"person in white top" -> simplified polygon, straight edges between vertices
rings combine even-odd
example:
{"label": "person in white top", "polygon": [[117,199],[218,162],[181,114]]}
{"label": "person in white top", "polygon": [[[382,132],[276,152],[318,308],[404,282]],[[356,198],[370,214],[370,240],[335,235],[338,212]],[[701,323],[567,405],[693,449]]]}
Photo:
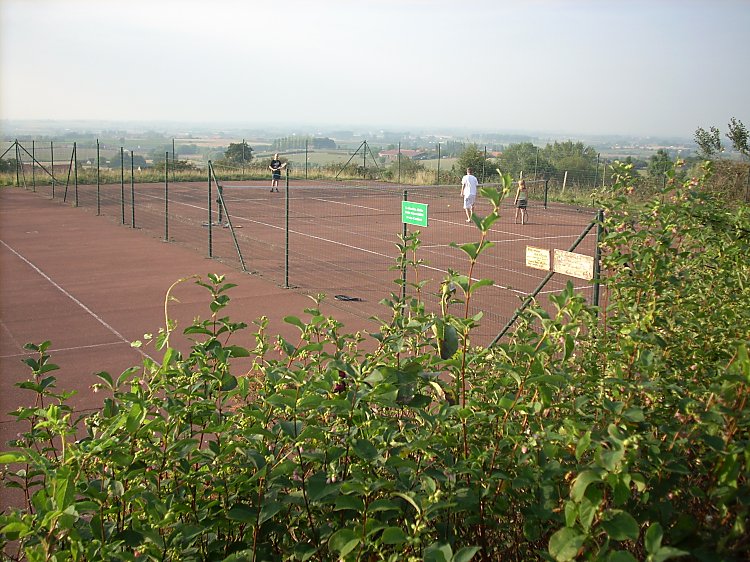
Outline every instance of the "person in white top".
{"label": "person in white top", "polygon": [[470,222],[476,198],[478,182],[477,178],[474,176],[471,168],[467,168],[466,172],[461,181],[461,191],[464,201],[464,209],[467,217],[466,222]]}

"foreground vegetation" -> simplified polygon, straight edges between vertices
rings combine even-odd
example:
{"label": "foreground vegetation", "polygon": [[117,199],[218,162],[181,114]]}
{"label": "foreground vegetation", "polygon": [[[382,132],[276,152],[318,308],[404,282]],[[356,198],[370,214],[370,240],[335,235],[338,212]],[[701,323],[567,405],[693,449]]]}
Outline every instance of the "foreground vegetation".
{"label": "foreground vegetation", "polygon": [[[247,325],[222,315],[232,286],[214,274],[197,281],[210,295],[209,315],[182,330],[193,342],[189,354],[180,354],[170,344],[177,328],[170,319],[149,344],[162,352],[161,362],[148,361],[117,376],[98,374],[104,403],[94,415],[76,416],[55,379],[47,342],[30,346],[29,404],[13,414],[25,428],[0,461],[8,465],[3,484],[21,490],[25,503],[0,514],[0,537],[8,560],[328,560],[392,561],[545,560],[658,561],[676,558],[711,561],[746,560],[750,554],[748,463],[750,359],[748,355],[750,316],[750,218],[747,207],[733,208],[705,191],[705,177],[678,182],[672,170],[664,190],[637,211],[626,203],[634,182],[628,167],[617,167],[615,187],[606,196],[602,263],[605,306],[596,311],[569,288],[553,298],[555,314],[532,306],[507,340],[489,349],[471,346],[471,332],[482,316],[468,317],[466,303],[490,281],[472,279],[473,266],[482,255],[504,191],[483,189],[497,210],[486,217],[474,217],[478,241],[460,246],[468,260],[465,274],[451,272],[443,284],[443,314],[426,314],[420,300],[418,234],[402,241],[397,266],[410,268],[410,296],[402,301],[400,288],[383,301],[391,312],[369,342],[320,312],[320,298],[300,317],[285,318],[301,332],[297,342],[269,336],[263,317],[254,323],[254,343],[245,347]],[[242,357],[253,360],[250,372],[237,372],[233,365]]]}

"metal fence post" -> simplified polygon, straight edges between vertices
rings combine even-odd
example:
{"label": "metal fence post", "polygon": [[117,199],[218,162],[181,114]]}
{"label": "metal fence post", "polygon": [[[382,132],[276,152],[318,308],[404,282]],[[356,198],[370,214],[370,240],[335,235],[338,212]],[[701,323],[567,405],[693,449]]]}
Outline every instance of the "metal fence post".
{"label": "metal fence post", "polygon": [[124,182],[124,149],[122,146],[120,152],[121,159],[121,222],[124,226],[125,222],[125,217]]}
{"label": "metal fence post", "polygon": [[169,153],[167,150],[165,153],[165,167],[164,171],[165,185],[165,197],[164,195],[165,203],[165,224],[164,226],[165,230],[164,239],[167,243],[169,240],[169,227],[168,223],[169,209],[169,188],[168,169],[168,165]]}
{"label": "metal fence post", "polygon": [[289,208],[290,204],[289,189],[289,168],[287,165],[286,172],[285,206],[285,277],[284,288],[289,288]]}
{"label": "metal fence post", "polygon": [[54,200],[55,194],[55,188],[54,165],[54,152],[53,141],[50,141],[51,164],[52,187],[52,197]]}
{"label": "metal fence post", "polygon": [[16,162],[16,182],[15,187],[19,187],[20,185],[19,169],[20,165],[20,153],[18,141],[19,140],[15,139]]}
{"label": "metal fence post", "polygon": [[207,224],[208,230],[208,255],[211,259],[213,257],[212,248],[212,165],[210,159],[208,162],[208,220]]}
{"label": "metal fence post", "polygon": [[[407,270],[406,260],[404,258],[404,262],[402,268],[402,300],[403,306],[405,306],[406,296],[406,292]],[[406,221],[405,223],[402,218],[402,226],[403,224],[402,233],[405,246],[406,244],[406,238],[408,234],[408,227]],[[403,201],[408,201],[408,191],[404,189],[403,194]]]}
{"label": "metal fence post", "polygon": [[96,168],[97,194],[97,216],[101,215],[100,204],[100,183],[101,185],[100,178],[100,146],[98,138],[96,141],[96,162],[97,170]]}
{"label": "metal fence post", "polygon": [[77,144],[78,143],[74,142],[73,147],[73,155],[74,177],[74,189],[75,207],[79,207],[78,181],[77,152]]}
{"label": "metal fence post", "polygon": [[131,149],[131,227],[136,229],[135,210],[135,201],[134,178],[134,153]]}

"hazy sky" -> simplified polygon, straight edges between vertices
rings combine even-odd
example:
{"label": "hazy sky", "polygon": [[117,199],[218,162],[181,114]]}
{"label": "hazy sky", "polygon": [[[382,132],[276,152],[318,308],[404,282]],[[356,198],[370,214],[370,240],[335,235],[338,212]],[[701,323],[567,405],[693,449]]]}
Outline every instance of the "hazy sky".
{"label": "hazy sky", "polygon": [[5,119],[73,119],[235,123],[251,126],[314,124],[350,127],[367,126],[396,130],[463,128],[478,131],[692,136],[697,127],[718,126],[723,132],[732,116],[750,124],[750,0],[294,0],[273,2],[249,0],[0,0],[0,116]]}

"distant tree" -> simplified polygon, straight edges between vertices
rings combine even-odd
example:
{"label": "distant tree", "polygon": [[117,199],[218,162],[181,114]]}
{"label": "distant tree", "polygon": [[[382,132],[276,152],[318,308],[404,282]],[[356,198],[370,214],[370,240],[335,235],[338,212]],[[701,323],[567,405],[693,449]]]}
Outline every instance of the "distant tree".
{"label": "distant tree", "polygon": [[316,137],[312,139],[312,148],[317,149],[336,149],[338,148],[334,140],[324,137]]}
{"label": "distant tree", "polygon": [[[132,166],[135,168],[143,168],[148,167],[145,157],[137,154],[132,154]],[[110,161],[109,166],[114,169],[121,168],[121,152],[118,150]],[[131,153],[128,151],[124,151],[124,167],[128,170],[131,166]]]}
{"label": "distant tree", "polygon": [[187,144],[183,145],[180,145],[177,151],[180,154],[188,154],[190,155],[199,154],[200,152],[198,145],[194,144]]}
{"label": "distant tree", "polygon": [[[425,165],[408,157],[401,155],[400,162],[400,172],[402,177],[416,176],[419,172],[423,172],[427,170]],[[399,171],[399,162],[396,158],[388,167],[390,177],[397,178]]]}
{"label": "distant tree", "polygon": [[251,161],[253,157],[253,148],[248,145],[246,141],[242,141],[241,143],[230,143],[227,149],[224,153],[224,158],[227,162],[239,164],[247,163]]}
{"label": "distant tree", "polygon": [[488,173],[491,167],[485,165],[485,155],[483,150],[479,150],[476,144],[470,144],[459,154],[458,159],[453,166],[453,173],[460,177],[465,173],[466,168],[472,168],[474,174],[481,180],[480,175],[482,172],[484,167]]}
{"label": "distant tree", "polygon": [[730,139],[734,148],[743,155],[750,158],[750,148],[748,145],[748,131],[742,122],[733,117],[728,125],[729,131],[726,136]]}
{"label": "distant tree", "polygon": [[472,146],[475,150],[480,151],[476,144],[470,145],[467,146],[465,143],[457,141],[440,142],[440,153],[441,157],[458,157]]}
{"label": "distant tree", "polygon": [[561,143],[556,141],[553,145],[548,145],[542,150],[542,154],[549,164],[558,172],[568,172],[571,179],[581,180],[593,178],[596,174],[597,156],[597,152],[593,147],[585,146],[581,141],[575,142],[569,140]]}
{"label": "distant tree", "polygon": [[698,146],[702,156],[707,159],[711,159],[715,155],[723,152],[723,149],[720,136],[720,131],[714,126],[710,127],[710,132],[700,127],[696,130],[694,138]]}
{"label": "distant tree", "polygon": [[[169,165],[170,171],[190,171],[199,169],[194,163],[187,160],[179,160],[173,161],[170,154]],[[154,157],[152,165],[155,168],[159,168],[163,169],[165,157],[163,152],[160,157]]]}
{"label": "distant tree", "polygon": [[648,177],[653,180],[662,180],[666,178],[665,173],[672,168],[673,162],[666,150],[662,149],[658,149],[656,153],[650,157],[648,163],[646,171]]}
{"label": "distant tree", "polygon": [[525,177],[528,177],[535,172],[542,177],[549,175],[554,169],[540,149],[530,142],[524,142],[509,145],[502,153],[498,160],[499,167],[501,171],[510,173],[513,177],[518,177],[522,171]]}
{"label": "distant tree", "polygon": [[11,159],[0,159],[0,172],[10,172],[15,171],[17,166],[17,162],[15,158]]}

